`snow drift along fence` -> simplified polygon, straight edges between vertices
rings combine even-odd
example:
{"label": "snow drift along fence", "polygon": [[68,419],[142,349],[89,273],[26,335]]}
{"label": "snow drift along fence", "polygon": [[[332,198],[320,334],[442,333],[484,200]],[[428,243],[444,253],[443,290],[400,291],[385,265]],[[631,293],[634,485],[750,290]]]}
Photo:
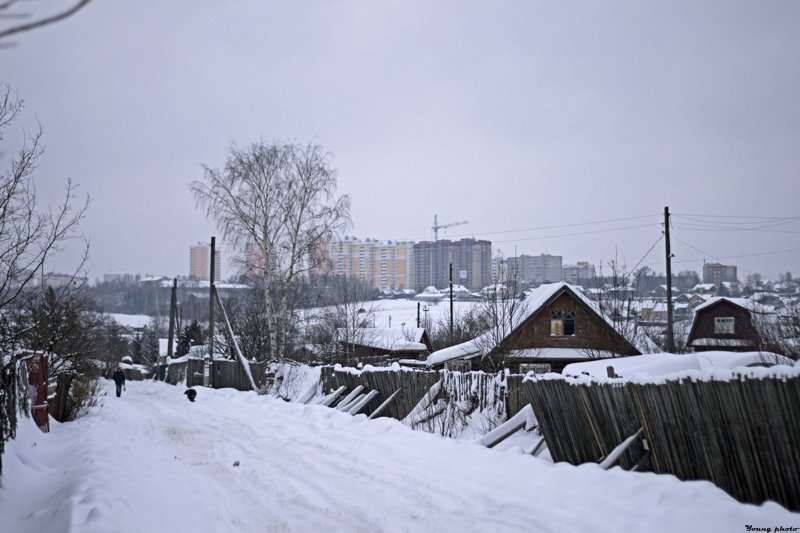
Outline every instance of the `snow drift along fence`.
{"label": "snow drift along fence", "polygon": [[686,379],[659,384],[611,383],[578,384],[558,379],[524,381],[519,394],[532,405],[554,461],[564,461],[574,464],[600,461],[618,444],[642,427],[648,451],[640,439],[621,456],[619,463],[623,468],[631,468],[649,452],[648,460],[639,465],[639,469],[674,475],[683,480],[709,480],[740,501],[759,504],[773,499],[793,511],[800,511],[800,419],[796,416],[800,405],[800,377],[749,379],[739,375],[736,381],[697,381]]}

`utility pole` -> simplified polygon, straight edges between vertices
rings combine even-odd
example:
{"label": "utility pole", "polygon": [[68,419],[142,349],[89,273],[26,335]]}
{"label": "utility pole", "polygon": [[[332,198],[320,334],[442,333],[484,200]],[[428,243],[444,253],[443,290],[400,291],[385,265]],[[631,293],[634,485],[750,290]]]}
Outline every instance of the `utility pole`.
{"label": "utility pole", "polygon": [[671,258],[672,258],[670,239],[670,222],[669,207],[664,207],[664,229],[665,243],[666,265],[667,301],[667,328],[666,351],[671,354],[674,350],[673,315],[672,290]]}
{"label": "utility pole", "polygon": [[167,355],[168,359],[173,357],[174,353],[174,341],[177,312],[177,278],[174,278],[171,291],[170,314],[168,336],[168,351]]}
{"label": "utility pole", "polygon": [[208,351],[211,364],[211,368],[209,374],[209,386],[213,388],[214,376],[214,368],[213,364],[214,356],[214,329],[216,297],[215,284],[215,237],[212,235],[210,246],[210,288],[209,311],[209,330]]}
{"label": "utility pole", "polygon": [[449,292],[450,314],[450,319],[449,323],[450,333],[450,342],[452,345],[454,335],[453,302],[453,266],[451,261],[449,264]]}
{"label": "utility pole", "polygon": [[420,314],[421,302],[418,302],[417,307],[417,318],[416,322],[417,324],[417,328],[420,328],[421,326],[421,319]]}

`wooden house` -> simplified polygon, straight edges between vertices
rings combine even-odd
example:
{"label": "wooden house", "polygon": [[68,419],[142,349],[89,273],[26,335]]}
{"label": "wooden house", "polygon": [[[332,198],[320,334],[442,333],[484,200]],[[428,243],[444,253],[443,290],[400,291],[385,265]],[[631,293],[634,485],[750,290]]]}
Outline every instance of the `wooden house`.
{"label": "wooden house", "polygon": [[687,346],[697,351],[723,350],[738,352],[744,352],[765,350],[774,351],[774,347],[767,346],[760,327],[774,320],[776,316],[773,309],[748,299],[721,297],[713,297],[696,308],[691,328],[687,340]]}
{"label": "wooden house", "polygon": [[429,367],[436,368],[446,367],[467,360],[472,362],[472,369],[497,370],[501,368],[507,368],[516,373],[539,372],[558,372],[567,364],[586,360],[634,355],[639,355],[641,351],[616,330],[613,323],[604,315],[596,303],[590,300],[574,287],[566,283],[556,283],[542,286],[531,292],[523,302],[524,306],[515,316],[510,317],[508,329],[499,328],[488,332],[473,340],[432,353],[427,360]]}
{"label": "wooden house", "polygon": [[343,330],[338,331],[340,345],[343,351],[353,360],[365,363],[388,362],[403,359],[424,359],[432,350],[428,334],[424,328],[407,328],[357,328],[346,335]]}

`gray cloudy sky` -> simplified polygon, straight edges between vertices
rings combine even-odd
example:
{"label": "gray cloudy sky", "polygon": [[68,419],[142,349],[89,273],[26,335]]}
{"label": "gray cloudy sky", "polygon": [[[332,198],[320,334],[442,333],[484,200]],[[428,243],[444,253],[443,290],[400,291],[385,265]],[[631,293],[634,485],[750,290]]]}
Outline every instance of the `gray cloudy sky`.
{"label": "gray cloudy sky", "polygon": [[[702,269],[703,258],[740,265],[740,278],[750,273],[800,272],[800,1],[547,2],[319,1],[315,2],[96,0],[68,21],[17,37],[15,47],[0,49],[0,81],[14,86],[28,107],[15,129],[31,131],[38,120],[44,127],[47,152],[36,174],[42,198],[52,201],[69,176],[94,200],[82,229],[91,240],[90,277],[113,271],[174,275],[188,274],[189,246],[216,233],[195,205],[186,185],[202,176],[201,163],[221,167],[230,143],[279,140],[317,141],[330,151],[339,174],[339,192],[352,196],[353,236],[383,239],[430,239],[434,213],[441,222],[468,220],[469,224],[448,229],[446,236],[487,238],[507,254],[562,254],[565,264],[583,260],[604,265],[615,256],[633,268],[659,238],[664,205],[673,213],[673,270]],[[664,272],[663,240],[642,263]],[[69,251],[51,265],[66,271],[75,254]],[[3,165],[15,147],[7,137]]]}

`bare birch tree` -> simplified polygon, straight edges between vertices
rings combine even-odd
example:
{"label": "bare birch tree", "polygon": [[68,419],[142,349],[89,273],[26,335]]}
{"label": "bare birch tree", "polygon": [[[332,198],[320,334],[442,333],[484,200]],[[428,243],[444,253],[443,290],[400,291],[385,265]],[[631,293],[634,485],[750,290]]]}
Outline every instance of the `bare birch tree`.
{"label": "bare birch tree", "polygon": [[336,196],[336,172],[331,168],[328,155],[319,144],[267,143],[260,141],[243,148],[233,145],[222,170],[204,166],[204,180],[193,182],[190,186],[196,201],[217,224],[227,240],[240,248],[247,259],[249,271],[261,274],[264,280],[263,291],[269,340],[270,359],[283,359],[299,300],[296,290],[302,280],[326,259],[320,252],[326,240],[345,228],[350,220],[350,200],[348,195]]}

